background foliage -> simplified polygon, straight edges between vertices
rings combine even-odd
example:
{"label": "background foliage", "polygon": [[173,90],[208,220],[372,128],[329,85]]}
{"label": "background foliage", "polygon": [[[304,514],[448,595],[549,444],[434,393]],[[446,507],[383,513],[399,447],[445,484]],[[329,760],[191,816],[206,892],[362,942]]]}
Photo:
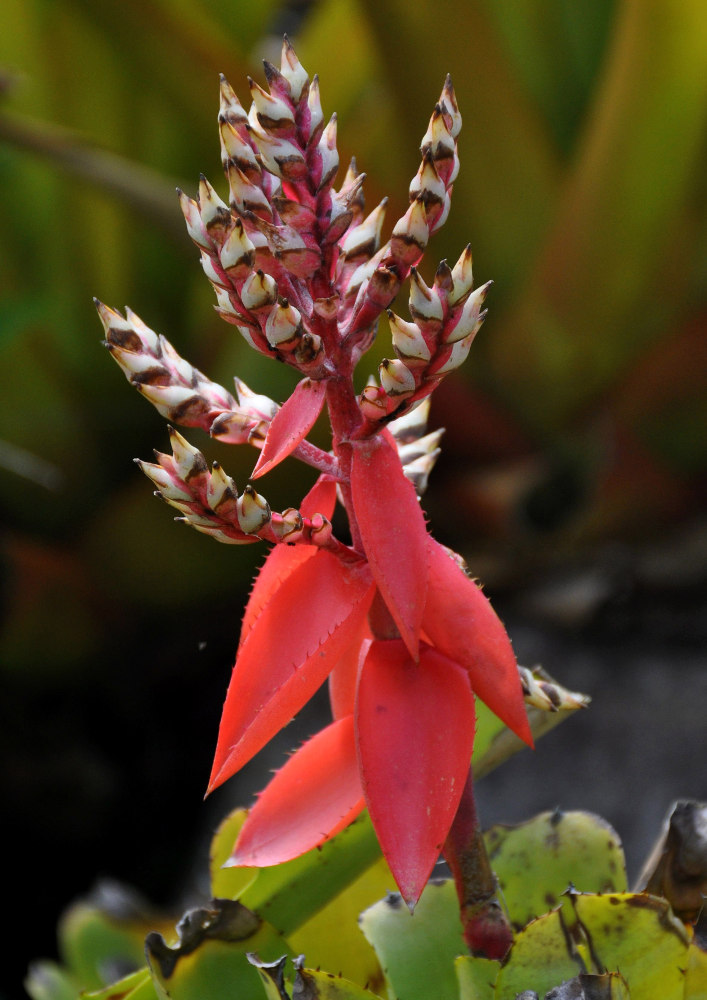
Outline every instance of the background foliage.
{"label": "background foliage", "polygon": [[[57,909],[101,870],[139,883],[158,899],[175,898],[186,849],[205,826],[201,797],[244,596],[259,550],[233,551],[175,527],[130,461],[166,444],[162,420],[130,391],[101,349],[92,295],[118,307],[126,302],[196,365],[225,385],[235,372],[255,388],[281,400],[292,383],[287,372],[261,362],[216,315],[172,192],[177,183],[192,195],[202,169],[222,191],[216,130],[217,74],[224,71],[245,101],[245,73],[261,79],[260,58],[276,59],[282,32],[289,31],[305,67],[320,74],[325,112],[338,111],[341,161],[353,153],[366,173],[369,206],[390,194],[396,218],[417,165],[417,147],[447,70],[452,73],[464,120],[452,215],[428,255],[453,259],[471,239],[479,281],[494,277],[490,317],[466,367],[435,403],[433,422],[447,427],[444,454],[425,503],[438,537],[467,552],[477,573],[498,586],[522,586],[539,573],[612,541],[661,538],[699,514],[705,488],[707,226],[704,160],[707,107],[707,14],[701,0],[466,0],[463,6],[448,0],[320,0],[311,4],[268,0],[4,0],[0,49],[0,244],[0,483],[2,602],[2,798],[12,822],[32,912],[11,950],[18,958],[48,951]],[[267,496],[279,507],[300,496],[299,471],[287,464]],[[228,452],[228,469],[240,484],[251,470],[253,454]],[[259,779],[246,775],[234,798],[246,796]]]}

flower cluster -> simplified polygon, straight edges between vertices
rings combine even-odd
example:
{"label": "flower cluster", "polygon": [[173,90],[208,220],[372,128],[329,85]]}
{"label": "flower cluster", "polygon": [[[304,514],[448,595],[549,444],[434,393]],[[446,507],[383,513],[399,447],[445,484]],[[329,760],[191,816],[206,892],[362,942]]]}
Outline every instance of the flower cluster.
{"label": "flower cluster", "polygon": [[[139,466],[185,522],[220,541],[237,545],[263,539],[273,546],[254,584],[243,620],[239,649],[221,720],[210,790],[235,773],[298,711],[328,677],[334,721],[291,756],[254,805],[235,847],[236,864],[271,865],[291,858],[335,835],[366,806],[404,899],[414,906],[448,836],[467,778],[474,737],[474,697],[479,697],[524,740],[531,741],[517,666],[504,628],[459,558],[430,537],[419,499],[438,453],[440,432],[426,434],[429,394],[464,360],[483,319],[487,284],[474,291],[470,250],[466,248],[453,268],[442,262],[429,286],[416,269],[431,235],[445,222],[458,169],[457,139],[462,119],[448,78],[422,141],[420,168],[409,188],[410,206],[383,243],[385,201],[365,216],[362,175],[353,160],[338,191],[333,186],[339,168],[335,115],[325,124],[316,76],[311,80],[285,38],[280,69],[265,63],[268,91],[249,80],[252,104],[246,113],[229,84],[222,79],[219,127],[229,203],[202,177],[196,201],[180,193],[181,210],[216,296],[216,309],[256,351],[292,366],[303,377],[281,407],[236,380],[236,397],[198,371],[128,309],[124,316],[98,303],[109,349],[131,383],[173,424],[201,429],[223,442],[253,445],[261,451],[251,477],[257,479],[290,455],[317,469],[320,478],[298,507],[275,513],[251,484],[240,495],[232,478],[171,429],[171,452]],[[376,335],[379,319],[387,311],[394,353],[359,395],[353,388],[353,369]],[[325,405],[332,425],[331,450],[324,451],[306,438]],[[337,501],[347,514],[351,538],[336,538],[331,519]],[[388,309],[408,278],[410,320]]]}

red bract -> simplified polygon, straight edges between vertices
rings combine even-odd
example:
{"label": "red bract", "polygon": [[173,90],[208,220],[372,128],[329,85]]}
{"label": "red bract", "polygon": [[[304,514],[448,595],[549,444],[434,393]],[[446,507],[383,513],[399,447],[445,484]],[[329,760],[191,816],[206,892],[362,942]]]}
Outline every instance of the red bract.
{"label": "red bract", "polygon": [[[518,673],[508,637],[490,605],[455,557],[430,538],[419,500],[437,456],[441,431],[426,434],[430,394],[465,358],[486,313],[482,308],[489,284],[474,290],[469,248],[451,269],[442,261],[429,287],[417,269],[429,238],[445,221],[458,168],[457,142],[462,119],[448,78],[422,141],[420,169],[409,187],[409,207],[383,243],[384,202],[365,216],[363,178],[353,160],[338,190],[333,187],[339,166],[335,116],[325,125],[318,89],[285,39],[280,70],[266,63],[269,92],[251,82],[252,107],[246,112],[228,83],[222,79],[219,127],[228,201],[202,177],[197,200],[179,194],[186,225],[216,295],[217,311],[258,352],[294,368],[300,381],[282,406],[236,379],[236,396],[195,369],[132,312],[122,315],[98,303],[108,348],[128,378],[173,424],[201,429],[223,442],[261,449],[252,477],[257,480],[290,455],[317,470],[318,480],[300,507],[275,512],[251,484],[243,489],[173,429],[170,452],[140,466],[164,499],[195,529],[229,545],[267,540],[273,547],[256,580],[245,612],[238,654],[226,697],[209,790],[219,785],[252,758],[328,678],[334,722],[302,746],[280,770],[251,811],[235,850],[238,864],[270,865],[290,858],[331,838],[367,804],[386,857],[408,904],[415,904],[453,823],[469,768],[474,730],[475,694],[524,740],[531,742]],[[353,370],[373,341],[385,312],[394,353],[358,395],[353,388]],[[333,430],[330,449],[314,445],[307,437],[324,408]],[[388,309],[408,278],[410,320]],[[331,524],[337,499],[347,522],[338,536]]]}

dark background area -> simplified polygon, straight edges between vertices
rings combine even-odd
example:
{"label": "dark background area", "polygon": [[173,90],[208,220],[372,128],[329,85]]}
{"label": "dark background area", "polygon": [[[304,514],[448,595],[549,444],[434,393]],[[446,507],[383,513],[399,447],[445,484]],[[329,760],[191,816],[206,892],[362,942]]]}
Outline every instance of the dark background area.
{"label": "dark background area", "polygon": [[[707,528],[704,515],[707,460],[707,172],[707,13],[697,4],[601,0],[589,5],[434,1],[320,0],[316,2],[5,0],[0,45],[0,481],[0,783],[6,859],[3,1000],[17,999],[28,960],[53,954],[60,910],[102,876],[133,884],[155,903],[178,910],[203,889],[209,833],[229,808],[247,802],[288,748],[317,728],[327,707],[323,696],[234,781],[202,801],[249,581],[265,549],[224,547],[175,525],[131,460],[167,446],[165,423],[126,383],[105,352],[90,298],[132,307],[206,374],[229,387],[233,374],[281,402],[295,380],[258,357],[219,320],[173,194],[177,182],[192,195],[202,169],[220,189],[216,113],[218,72],[225,72],[247,105],[246,73],[262,81],[261,57],[277,61],[281,34],[288,31],[306,68],[320,75],[325,113],[338,112],[341,163],[356,153],[370,209],[390,194],[389,226],[403,211],[423,132],[447,70],[453,75],[464,121],[451,217],[429,248],[421,273],[430,282],[438,259],[454,260],[471,239],[478,282],[494,277],[489,318],[466,365],[435,397],[430,426],[448,428],[425,502],[435,536],[464,554],[509,627],[521,663],[540,663],[567,687],[590,693],[593,705],[481,782],[478,796],[485,823],[516,821],[553,806],[595,810],[616,825],[634,877],[673,798],[705,798]],[[267,478],[262,490],[277,510],[298,503],[310,479],[292,461]],[[243,486],[255,460],[252,449],[217,447],[196,433],[189,437]],[[384,324],[365,371],[391,351]]]}

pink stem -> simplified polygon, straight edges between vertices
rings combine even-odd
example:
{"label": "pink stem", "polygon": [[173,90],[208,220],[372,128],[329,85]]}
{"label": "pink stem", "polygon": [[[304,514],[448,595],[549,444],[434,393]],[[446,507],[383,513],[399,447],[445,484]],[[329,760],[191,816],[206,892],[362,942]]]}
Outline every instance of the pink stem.
{"label": "pink stem", "polygon": [[487,855],[476,811],[473,788],[471,768],[467,778],[459,807],[443,849],[443,853],[455,880],[465,941],[472,955],[500,960],[505,956],[513,942],[512,931],[508,920],[497,898],[497,883]]}

